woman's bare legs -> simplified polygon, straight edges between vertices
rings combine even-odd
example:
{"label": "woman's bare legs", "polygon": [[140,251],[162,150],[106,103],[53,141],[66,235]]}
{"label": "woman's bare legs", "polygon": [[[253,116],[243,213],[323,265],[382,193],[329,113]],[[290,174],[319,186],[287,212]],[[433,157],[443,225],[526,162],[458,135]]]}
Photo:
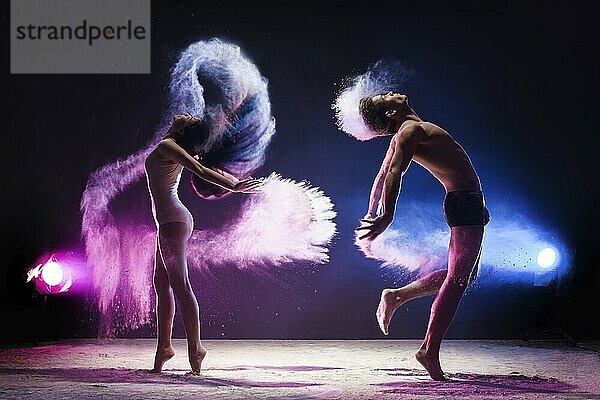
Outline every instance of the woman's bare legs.
{"label": "woman's bare legs", "polygon": [[[198,304],[189,280],[186,255],[187,241],[192,233],[190,228],[186,223],[174,222],[159,226],[159,245],[160,253],[168,278],[169,283],[173,293],[179,304],[184,324],[188,346],[188,356],[193,375],[200,373],[202,361],[208,351],[201,345],[200,334],[199,309]],[[168,329],[165,324],[164,331]]]}
{"label": "woman's bare legs", "polygon": [[469,283],[471,272],[479,257],[484,230],[483,226],[460,226],[452,228],[449,251],[448,273],[432,305],[428,328],[425,338],[421,347],[415,355],[416,358],[425,368],[433,380],[446,380],[439,361],[439,351],[443,337],[454,316],[464,292]]}
{"label": "woman's bare legs", "polygon": [[161,372],[164,363],[174,356],[175,353],[171,342],[173,322],[175,311],[175,302],[172,290],[170,286],[167,271],[163,263],[159,248],[158,237],[157,238],[154,274],[153,282],[157,298],[157,305],[156,309],[157,319],[157,329],[158,343],[154,363],[153,372]]}
{"label": "woman's bare legs", "polygon": [[392,317],[395,311],[403,304],[408,301],[435,293],[439,290],[447,275],[447,270],[437,270],[401,288],[395,289],[383,289],[380,301],[376,314],[377,320],[382,331],[386,336],[388,333],[388,328]]}

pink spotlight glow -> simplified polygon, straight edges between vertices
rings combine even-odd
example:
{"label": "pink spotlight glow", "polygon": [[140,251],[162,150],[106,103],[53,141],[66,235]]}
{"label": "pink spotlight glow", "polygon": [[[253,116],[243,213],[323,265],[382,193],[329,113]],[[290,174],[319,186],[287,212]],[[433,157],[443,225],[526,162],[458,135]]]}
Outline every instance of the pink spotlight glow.
{"label": "pink spotlight glow", "polygon": [[63,279],[63,272],[62,268],[59,263],[54,261],[50,261],[44,265],[41,271],[41,278],[44,282],[50,286],[55,286],[59,284]]}
{"label": "pink spotlight glow", "polygon": [[40,263],[35,267],[30,269],[27,273],[27,282],[33,281],[38,291],[42,294],[54,294],[67,292],[71,287],[74,281],[72,274],[68,267],[57,260],[56,254],[52,254],[44,263]]}

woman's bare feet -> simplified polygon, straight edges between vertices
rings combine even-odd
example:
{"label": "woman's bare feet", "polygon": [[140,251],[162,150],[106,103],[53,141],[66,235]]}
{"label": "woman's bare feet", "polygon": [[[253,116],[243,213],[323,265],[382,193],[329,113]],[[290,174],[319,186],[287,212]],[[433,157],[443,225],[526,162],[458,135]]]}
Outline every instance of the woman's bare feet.
{"label": "woman's bare feet", "polygon": [[380,328],[385,335],[388,335],[388,328],[392,317],[394,313],[406,300],[401,289],[384,289],[382,292],[380,302],[376,314],[377,320]]}
{"label": "woman's bare feet", "polygon": [[154,367],[152,371],[157,373],[161,372],[163,367],[164,363],[171,359],[175,353],[174,349],[171,346],[163,348],[157,348],[157,349],[154,361]]}
{"label": "woman's bare feet", "polygon": [[424,349],[420,349],[416,354],[415,352],[415,357],[420,364],[426,369],[432,379],[436,381],[443,381],[447,379],[442,370],[439,360],[439,354],[430,354]]}
{"label": "woman's bare feet", "polygon": [[191,368],[191,372],[187,375],[199,375],[201,370],[201,364],[207,353],[207,351],[204,347],[200,346],[197,350],[193,351],[188,351],[188,355]]}

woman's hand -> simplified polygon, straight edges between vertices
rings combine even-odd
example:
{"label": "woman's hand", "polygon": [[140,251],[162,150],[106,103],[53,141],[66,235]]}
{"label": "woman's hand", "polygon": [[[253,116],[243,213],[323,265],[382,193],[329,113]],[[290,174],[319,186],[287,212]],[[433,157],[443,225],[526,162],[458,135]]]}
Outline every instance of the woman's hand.
{"label": "woman's hand", "polygon": [[262,189],[263,182],[263,178],[256,179],[252,178],[246,178],[248,179],[239,180],[233,187],[232,191],[236,193],[245,193],[252,194],[260,192]]}
{"label": "woman's hand", "polygon": [[215,167],[213,167],[211,168],[220,174],[231,180],[231,181],[234,185],[238,183],[239,181],[239,179],[231,174],[225,171]]}

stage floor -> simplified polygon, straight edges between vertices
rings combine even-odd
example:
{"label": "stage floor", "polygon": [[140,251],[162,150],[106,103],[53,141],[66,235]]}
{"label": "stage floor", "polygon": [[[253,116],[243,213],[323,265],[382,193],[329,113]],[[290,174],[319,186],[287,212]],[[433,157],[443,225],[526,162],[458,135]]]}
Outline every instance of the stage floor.
{"label": "stage floor", "polygon": [[590,350],[563,347],[551,344],[495,341],[445,341],[442,350],[442,368],[454,377],[450,382],[432,382],[412,356],[421,342],[410,340],[327,341],[225,340],[208,340],[203,343],[210,350],[204,362],[203,377],[183,376],[188,370],[185,340],[175,340],[176,355],[166,366],[163,374],[152,374],[145,370],[151,366],[155,341],[151,339],[120,339],[101,342],[89,340],[59,342],[34,347],[6,349],[0,352],[0,399],[111,399],[116,398],[139,399],[235,399],[260,398],[283,399],[528,399],[600,399],[600,355]]}

